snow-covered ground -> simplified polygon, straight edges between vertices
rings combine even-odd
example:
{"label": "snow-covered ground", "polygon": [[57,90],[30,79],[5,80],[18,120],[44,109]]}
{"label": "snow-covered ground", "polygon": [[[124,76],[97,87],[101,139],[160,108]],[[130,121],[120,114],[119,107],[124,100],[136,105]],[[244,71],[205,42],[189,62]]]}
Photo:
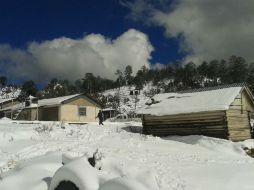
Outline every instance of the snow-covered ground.
{"label": "snow-covered ground", "polygon": [[[100,126],[96,123],[90,123],[86,125],[72,125],[50,122],[34,122],[33,124],[28,122],[15,122],[7,120],[0,120],[0,190],[47,190],[54,174],[62,165],[62,154],[64,153],[74,157],[91,156],[98,149],[103,155],[101,161],[101,170],[97,172],[108,176],[108,180],[100,181],[99,186],[92,189],[85,189],[88,190],[105,189],[116,190],[111,186],[118,183],[126,184],[126,178],[130,181],[134,180],[133,184],[139,183],[144,185],[145,189],[156,190],[249,190],[254,189],[254,159],[246,155],[242,148],[245,144],[250,147],[254,147],[254,141],[250,140],[243,142],[235,143],[225,140],[199,136],[175,137],[160,138],[151,136],[147,136],[137,133],[133,133],[130,129],[137,131],[141,128],[141,123],[113,123],[107,122],[104,126]],[[97,181],[91,175],[87,175],[91,181]]]}

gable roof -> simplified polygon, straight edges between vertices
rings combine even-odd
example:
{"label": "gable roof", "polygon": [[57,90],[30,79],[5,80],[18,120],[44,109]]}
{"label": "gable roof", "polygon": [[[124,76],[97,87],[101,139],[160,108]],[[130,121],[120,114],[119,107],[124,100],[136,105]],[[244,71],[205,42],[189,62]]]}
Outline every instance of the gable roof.
{"label": "gable roof", "polygon": [[82,97],[82,96],[86,98],[87,99],[100,107],[102,106],[95,100],[83,94],[73,94],[75,95],[71,95],[54,98],[44,99],[38,101],[38,105],[39,107],[44,106],[52,106],[59,105],[65,103],[65,102],[78,97]]}
{"label": "gable roof", "polygon": [[241,91],[246,90],[248,94],[249,92],[248,88],[239,85],[232,86],[216,87],[217,88],[202,89],[191,91],[180,92],[176,93],[172,93],[158,94],[153,97],[155,103],[145,107],[138,112],[144,114],[148,114],[160,116],[165,115],[170,115],[188,113],[193,113],[198,112],[209,111],[228,110],[230,105],[232,104],[234,100]]}
{"label": "gable roof", "polygon": [[58,105],[62,103],[64,101],[78,96],[81,94],[77,94],[73,95],[65,96],[55,98],[43,99],[38,101],[38,106],[47,106]]}

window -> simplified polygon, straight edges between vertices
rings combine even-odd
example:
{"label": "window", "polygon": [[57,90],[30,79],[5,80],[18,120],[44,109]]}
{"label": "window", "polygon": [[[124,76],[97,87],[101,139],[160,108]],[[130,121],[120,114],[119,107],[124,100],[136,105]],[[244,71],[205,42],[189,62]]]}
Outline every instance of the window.
{"label": "window", "polygon": [[79,116],[86,116],[86,107],[84,106],[79,106],[78,109]]}

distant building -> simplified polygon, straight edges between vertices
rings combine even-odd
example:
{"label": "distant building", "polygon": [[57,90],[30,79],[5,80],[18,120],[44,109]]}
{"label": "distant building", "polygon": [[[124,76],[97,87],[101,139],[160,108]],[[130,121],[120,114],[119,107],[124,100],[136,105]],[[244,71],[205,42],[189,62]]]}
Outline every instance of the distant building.
{"label": "distant building", "polygon": [[14,110],[16,110],[19,106],[20,108],[21,104],[18,99],[19,98],[8,98],[4,99],[0,99],[0,118],[2,117],[6,117],[10,118],[14,117]]}
{"label": "distant building", "polygon": [[110,108],[106,108],[102,110],[104,116],[104,120],[115,117],[118,115],[116,114],[120,114],[119,113],[116,109]]}
{"label": "distant building", "polygon": [[180,135],[203,135],[228,139],[235,141],[245,140],[251,138],[251,129],[250,120],[254,111],[254,104],[253,97],[247,86],[235,84],[237,85],[220,86],[216,87],[198,89],[193,91],[188,91],[176,93],[172,93],[158,94],[153,97],[153,101],[149,102],[147,106],[142,111],[143,132],[146,134],[151,134],[159,136]]}
{"label": "distant building", "polygon": [[89,122],[96,121],[96,117],[100,109],[102,109],[101,105],[95,100],[83,94],[74,94],[76,95],[65,96],[56,98],[44,99],[38,101],[38,103],[32,98],[30,104],[26,102],[26,106],[19,108],[20,111],[15,119],[20,120],[27,120],[34,121],[32,120],[49,121],[56,121],[79,122]]}

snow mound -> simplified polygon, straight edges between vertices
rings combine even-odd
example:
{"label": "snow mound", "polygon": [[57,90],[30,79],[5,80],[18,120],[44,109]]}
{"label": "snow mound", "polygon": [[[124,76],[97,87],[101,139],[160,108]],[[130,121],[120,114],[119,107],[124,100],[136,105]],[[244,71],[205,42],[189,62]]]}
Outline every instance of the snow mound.
{"label": "snow mound", "polygon": [[254,139],[249,139],[242,142],[239,142],[239,144],[243,147],[250,149],[254,149]]}
{"label": "snow mound", "polygon": [[11,121],[11,119],[6,117],[4,117],[0,119],[0,121]]}
{"label": "snow mound", "polygon": [[[146,179],[150,180],[149,175],[146,176],[146,178],[136,178],[135,176],[138,176],[135,170],[132,171],[134,176],[128,177],[128,173],[124,176],[120,176],[115,173],[110,172],[110,169],[112,172],[112,168],[117,169],[117,164],[116,166],[117,161],[112,158],[103,163],[102,170],[98,170],[98,169],[91,166],[88,161],[86,156],[77,159],[74,159],[63,166],[57,170],[53,177],[50,185],[49,190],[55,190],[61,182],[65,181],[69,181],[76,185],[80,190],[150,190],[147,186],[152,187],[156,187],[152,189],[154,190],[159,189],[155,185],[151,185],[152,179],[148,184]],[[69,157],[64,155],[63,158]],[[119,167],[117,170],[120,171]],[[140,174],[140,172],[137,173]]]}
{"label": "snow mound", "polygon": [[55,190],[62,180],[63,181],[70,181],[74,183],[80,190],[97,190],[99,187],[99,178],[97,170],[92,167],[91,167],[89,163],[85,157],[83,157],[83,158],[72,161],[57,170],[51,182],[49,190]]}
{"label": "snow mound", "polygon": [[51,153],[50,153],[41,157],[37,157],[35,158],[31,161],[27,161],[21,164],[17,165],[14,169],[7,172],[2,175],[2,180],[0,180],[0,189],[3,190],[39,190],[44,189],[44,190],[48,189],[48,186],[50,182],[50,177],[52,172],[56,171],[60,166],[59,162],[60,158],[61,158],[59,154]]}
{"label": "snow mound", "polygon": [[165,138],[169,140],[174,140],[180,142],[193,145],[196,146],[196,145],[204,148],[210,151],[221,153],[225,153],[225,152],[229,155],[246,155],[245,151],[243,149],[241,144],[239,143],[235,143],[231,141],[223,139],[216,138],[204,136],[195,135],[192,135],[188,136],[180,136],[182,137],[176,136]]}

